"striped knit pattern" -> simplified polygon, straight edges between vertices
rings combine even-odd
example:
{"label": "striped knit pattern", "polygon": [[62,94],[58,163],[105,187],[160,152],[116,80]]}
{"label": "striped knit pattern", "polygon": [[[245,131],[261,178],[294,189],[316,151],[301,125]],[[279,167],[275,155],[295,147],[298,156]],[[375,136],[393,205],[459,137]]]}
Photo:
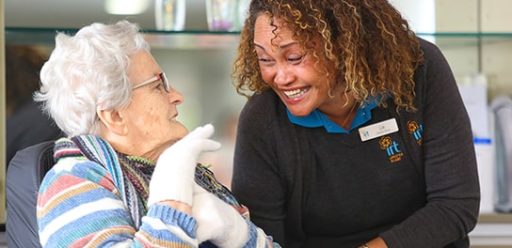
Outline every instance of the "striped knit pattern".
{"label": "striped knit pattern", "polygon": [[130,214],[124,205],[118,190],[114,185],[111,177],[104,167],[93,162],[72,158],[66,158],[60,160],[44,179],[39,192],[37,212],[40,236],[40,241],[43,247],[96,247],[111,246],[115,244],[125,244],[125,247],[197,247],[195,236],[196,222],[191,216],[173,209],[165,205],[156,204],[149,209],[142,221],[141,227],[136,229]]}
{"label": "striped knit pattern", "polygon": [[[150,161],[140,158],[116,154],[107,142],[95,136],[82,136],[69,139],[62,139],[56,142],[54,156],[57,162],[44,178],[39,191],[37,209],[40,241],[43,247],[108,247],[112,246],[129,247],[198,247],[195,235],[197,224],[193,217],[162,204],[154,204],[148,210],[146,205],[149,181],[155,165]],[[237,203],[229,190],[220,186],[210,171],[203,166],[196,168],[196,182],[238,209],[247,210]],[[267,236],[251,222],[247,220],[250,230],[249,239],[243,247],[270,247],[273,238]],[[200,247],[214,247],[210,242],[204,242]],[[136,197],[129,195],[134,193]]]}

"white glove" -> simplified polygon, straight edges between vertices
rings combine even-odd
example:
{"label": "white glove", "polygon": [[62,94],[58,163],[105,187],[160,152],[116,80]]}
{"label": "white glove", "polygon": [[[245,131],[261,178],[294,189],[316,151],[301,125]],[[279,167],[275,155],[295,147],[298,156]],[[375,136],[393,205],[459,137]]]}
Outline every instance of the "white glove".
{"label": "white glove", "polygon": [[241,247],[249,240],[249,228],[248,224],[245,220],[233,207],[226,203],[216,196],[196,184],[194,188],[194,198],[192,208],[192,216],[196,219],[198,226],[196,233],[196,237],[199,243],[206,241],[209,241],[219,247],[225,247],[230,248]]}
{"label": "white glove", "polygon": [[169,200],[173,200],[185,203],[192,206],[195,171],[198,156],[204,151],[212,151],[220,148],[221,144],[208,138],[214,133],[214,128],[212,124],[208,124],[197,128],[180,140],[165,150],[158,159],[150,182],[149,189],[148,206],[160,201]]}

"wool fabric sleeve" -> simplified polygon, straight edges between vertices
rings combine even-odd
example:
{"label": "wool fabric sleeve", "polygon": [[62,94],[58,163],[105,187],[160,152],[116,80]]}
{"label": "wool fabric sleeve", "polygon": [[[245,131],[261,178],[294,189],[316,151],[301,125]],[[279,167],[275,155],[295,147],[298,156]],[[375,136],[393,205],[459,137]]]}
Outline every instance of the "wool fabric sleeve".
{"label": "wool fabric sleeve", "polygon": [[278,166],[278,161],[276,153],[277,149],[273,140],[276,136],[272,133],[275,129],[267,127],[274,125],[273,120],[275,114],[275,107],[267,106],[272,103],[263,98],[258,98],[248,102],[241,113],[237,130],[237,141],[235,149],[233,178],[232,187],[233,192],[240,202],[249,207],[251,219],[256,225],[272,236],[277,243],[285,245],[286,187],[282,180]]}
{"label": "wool fabric sleeve", "polygon": [[422,148],[422,164],[424,168],[427,199],[426,205],[394,227],[387,231],[380,234],[384,239],[388,246],[393,248],[418,247],[442,247],[456,240],[464,239],[476,224],[478,216],[480,195],[476,161],[469,119],[450,68],[445,58],[436,46],[428,42],[422,41],[425,58],[425,62],[418,71],[416,76],[417,82],[425,82],[421,85],[416,85],[416,95],[421,98],[419,103],[424,122],[424,132]]}
{"label": "wool fabric sleeve", "polygon": [[140,228],[135,228],[130,214],[125,207],[119,193],[106,169],[97,163],[75,157],[61,158],[56,165],[48,172],[42,183],[38,194],[37,207],[37,213],[40,241],[43,247],[104,247],[108,246],[133,247],[198,247],[197,240],[195,239],[196,221],[189,215],[159,203],[152,205],[142,220]]}

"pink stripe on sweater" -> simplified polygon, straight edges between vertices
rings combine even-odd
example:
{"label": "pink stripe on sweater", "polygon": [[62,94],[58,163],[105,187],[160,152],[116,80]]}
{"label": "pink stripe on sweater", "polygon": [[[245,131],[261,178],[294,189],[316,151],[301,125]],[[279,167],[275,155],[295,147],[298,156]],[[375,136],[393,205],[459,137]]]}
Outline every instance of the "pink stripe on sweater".
{"label": "pink stripe on sweater", "polygon": [[54,158],[58,158],[62,157],[66,155],[76,155],[81,154],[81,151],[77,148],[63,148],[54,153]]}
{"label": "pink stripe on sweater", "polygon": [[65,174],[60,176],[61,177],[57,180],[53,180],[53,184],[52,184],[43,192],[40,191],[38,197],[38,202],[47,202],[50,198],[59,193],[72,186],[74,186],[83,182],[91,182],[83,179],[73,175],[67,174]]}

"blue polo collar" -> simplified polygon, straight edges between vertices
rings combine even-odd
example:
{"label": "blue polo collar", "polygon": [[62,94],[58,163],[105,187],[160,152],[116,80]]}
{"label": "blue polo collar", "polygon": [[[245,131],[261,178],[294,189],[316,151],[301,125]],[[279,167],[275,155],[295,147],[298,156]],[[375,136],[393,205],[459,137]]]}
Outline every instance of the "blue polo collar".
{"label": "blue polo collar", "polygon": [[366,101],[363,105],[359,107],[349,129],[347,130],[332,121],[323,113],[317,109],[316,109],[306,116],[301,117],[292,115],[287,109],[287,115],[290,121],[295,124],[301,126],[311,128],[320,127],[324,127],[328,133],[343,133],[348,134],[354,129],[359,127],[367,122],[371,119],[371,110],[377,107],[379,101],[379,97],[373,97],[368,101]]}

